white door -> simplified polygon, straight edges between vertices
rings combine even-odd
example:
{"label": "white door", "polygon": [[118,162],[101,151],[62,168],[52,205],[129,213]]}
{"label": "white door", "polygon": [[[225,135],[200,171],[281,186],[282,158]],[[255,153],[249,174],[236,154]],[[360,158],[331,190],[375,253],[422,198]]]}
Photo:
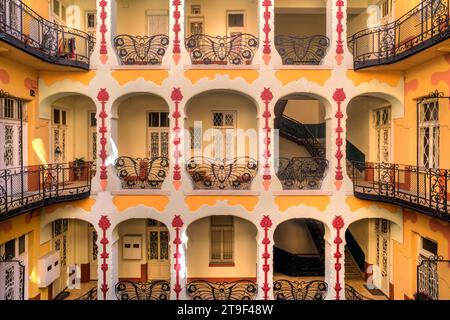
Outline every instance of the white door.
{"label": "white door", "polygon": [[375,286],[379,288],[386,296],[389,296],[390,267],[390,224],[388,220],[382,219],[376,219],[375,224],[376,246],[376,264],[377,268],[375,268],[376,272],[374,272],[374,282]]}
{"label": "white door", "polygon": [[147,154],[149,158],[162,157],[168,158],[169,152],[169,116],[168,112],[148,112],[148,121]]}
{"label": "white door", "polygon": [[212,141],[213,151],[212,157],[217,160],[232,159],[236,157],[237,150],[236,131],[236,111],[214,111],[212,115],[213,119]]}
{"label": "white door", "polygon": [[166,280],[170,279],[169,246],[169,232],[167,228],[162,224],[154,220],[150,220],[148,230],[147,229],[148,239],[147,259],[148,267],[148,280]]}
{"label": "white door", "polygon": [[380,163],[381,162],[390,163],[391,133],[390,108],[383,108],[381,109],[374,110],[374,127],[376,144],[375,146],[376,162]]}
{"label": "white door", "polygon": [[60,252],[60,277],[52,283],[52,293],[54,299],[57,295],[61,292],[68,286],[68,251],[70,238],[69,235],[69,219],[60,219],[52,222],[52,249]]}
{"label": "white door", "polygon": [[67,135],[68,129],[68,111],[58,108],[53,108],[52,117],[51,142],[51,148],[52,162],[55,163],[63,163],[67,162],[67,143],[68,139]]}
{"label": "white door", "polygon": [[169,30],[168,23],[168,15],[163,13],[158,13],[160,14],[154,13],[156,14],[149,14],[147,19],[148,23],[148,35],[151,36],[162,34],[164,35],[168,35],[168,28]]}

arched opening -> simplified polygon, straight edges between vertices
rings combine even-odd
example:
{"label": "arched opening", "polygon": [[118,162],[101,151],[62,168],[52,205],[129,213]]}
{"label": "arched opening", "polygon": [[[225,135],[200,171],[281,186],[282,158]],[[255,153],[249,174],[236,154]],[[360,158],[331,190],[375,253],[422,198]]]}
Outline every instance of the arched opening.
{"label": "arched opening", "polygon": [[391,165],[393,158],[392,150],[393,132],[392,127],[393,123],[392,118],[393,110],[391,102],[383,97],[368,94],[366,95],[360,95],[352,99],[349,103],[347,109],[348,118],[346,123],[347,129],[346,153],[347,165],[347,174],[353,181],[353,185],[370,186],[382,186],[384,180],[386,188],[382,187],[388,191],[391,179],[392,170]]}
{"label": "arched opening", "polygon": [[327,19],[327,0],[315,1],[313,5],[299,1],[294,2],[290,1],[275,2],[275,46],[282,59],[284,65],[321,65],[330,45],[329,33]]}
{"label": "arched opening", "polygon": [[162,97],[147,93],[138,93],[125,96],[116,101],[113,112],[117,112],[117,123],[113,125],[113,140],[117,142],[117,148],[118,156],[115,161],[114,165],[118,176],[121,182],[122,189],[160,189],[168,172],[169,166],[169,144],[170,126],[169,107],[166,101]]}
{"label": "arched opening", "polygon": [[347,300],[364,300],[369,299],[384,300],[390,298],[392,293],[393,273],[393,245],[391,227],[394,224],[388,220],[381,218],[371,218],[356,221],[350,224],[345,235],[346,244],[345,249],[345,280],[346,286],[345,291]]}
{"label": "arched opening", "polygon": [[241,65],[246,65],[251,64],[258,47],[259,20],[258,15],[258,1],[248,0],[233,0],[229,1],[213,0],[187,0],[185,6],[185,36],[186,34],[185,45],[188,52],[189,52],[192,64]]}
{"label": "arched opening", "polygon": [[326,108],[323,100],[311,95],[298,93],[279,99],[275,106],[275,127],[278,131],[278,148],[277,175],[284,190],[294,189],[298,190],[305,189],[320,189],[328,169],[328,165],[326,145],[327,132],[330,128],[326,121]]}
{"label": "arched opening", "polygon": [[187,246],[187,292],[191,299],[196,300],[244,300],[255,299],[257,294],[256,276],[257,272],[257,244],[256,237],[258,232],[254,224],[241,218],[227,215],[219,215],[202,218],[190,224],[187,230],[188,241]]}
{"label": "arched opening", "polygon": [[326,298],[328,291],[328,286],[325,280],[325,224],[313,219],[300,218],[298,219],[290,219],[278,225],[274,233],[273,262],[273,268],[274,272],[273,277],[274,282],[273,286],[274,298],[278,300],[322,300]]}
{"label": "arched opening", "polygon": [[115,229],[114,233],[117,239],[113,246],[115,261],[117,281],[114,285],[115,298],[119,300],[168,300],[170,296],[170,235],[166,225],[163,223],[153,219],[132,219],[121,222]]}
{"label": "arched opening", "polygon": [[191,178],[194,189],[225,190],[247,190],[251,188],[251,183],[258,170],[258,136],[257,107],[254,101],[240,93],[221,90],[214,90],[197,95],[190,99],[186,106],[185,128],[189,131],[185,152],[187,164],[187,171]]}
{"label": "arched opening", "polygon": [[169,6],[171,2],[167,0],[142,0],[126,1],[119,0],[112,1],[114,18],[113,21],[113,45],[120,64],[125,65],[160,65],[167,51],[169,44]]}
{"label": "arched opening", "polygon": [[97,242],[98,236],[96,231],[92,224],[83,220],[75,219],[59,219],[50,223],[42,229],[41,237],[48,238],[50,250],[39,259],[39,271],[40,287],[48,287],[49,299],[60,300],[96,300],[97,296],[98,264],[99,254]]}

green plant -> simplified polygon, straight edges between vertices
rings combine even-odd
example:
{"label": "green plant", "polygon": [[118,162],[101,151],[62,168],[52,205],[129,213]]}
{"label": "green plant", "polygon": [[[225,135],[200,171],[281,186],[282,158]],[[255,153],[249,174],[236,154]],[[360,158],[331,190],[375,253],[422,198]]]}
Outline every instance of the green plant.
{"label": "green plant", "polygon": [[74,158],[73,165],[75,167],[80,167],[84,165],[85,163],[85,161],[83,157],[79,158]]}

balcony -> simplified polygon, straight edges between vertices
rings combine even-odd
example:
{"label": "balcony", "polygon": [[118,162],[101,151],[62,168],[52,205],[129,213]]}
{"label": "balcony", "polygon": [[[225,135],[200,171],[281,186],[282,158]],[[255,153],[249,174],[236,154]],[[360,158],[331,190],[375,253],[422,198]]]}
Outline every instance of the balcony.
{"label": "balcony", "polygon": [[214,282],[203,280],[190,281],[186,289],[189,296],[192,300],[255,300],[257,295],[257,284],[250,280],[241,280],[226,282]]}
{"label": "balcony", "polygon": [[56,24],[45,19],[39,15],[20,0],[0,0],[0,36],[2,40],[14,47],[16,47],[46,62],[65,66],[69,66],[89,70],[90,56],[94,46],[94,39],[88,34],[82,31]]}
{"label": "balcony", "polygon": [[122,189],[161,189],[163,183],[168,173],[169,165],[169,161],[166,157],[144,158],[134,158],[126,156],[122,156],[117,158],[114,165],[117,175],[121,182]]}
{"label": "balcony", "polygon": [[169,45],[169,36],[161,34],[152,36],[133,36],[125,34],[121,34],[114,38],[113,44],[120,62],[123,65],[160,65]]}
{"label": "balcony", "polygon": [[326,54],[330,44],[330,39],[323,35],[307,36],[297,36],[279,35],[275,37],[275,46],[282,59],[283,65],[321,65]]}
{"label": "balcony", "polygon": [[83,199],[89,197],[91,188],[91,179],[95,172],[93,163],[87,163],[75,165],[74,163],[65,163],[63,164],[54,164],[30,166],[20,168],[4,169],[0,171],[0,221],[5,220],[14,216],[52,204],[68,201]]}
{"label": "balcony", "polygon": [[191,178],[194,190],[250,190],[252,182],[258,170],[258,162],[250,157],[245,156],[232,159],[216,160],[205,157],[194,157],[189,160],[186,166],[187,171]]}
{"label": "balcony", "polygon": [[[449,0],[424,0],[417,6],[395,21],[391,23],[373,28],[366,29],[356,33],[348,39],[350,49],[353,53],[354,65],[355,70],[374,66],[390,64],[400,61],[447,39],[450,37],[449,18]],[[428,54],[427,58],[431,58]]]}
{"label": "balcony", "polygon": [[317,190],[321,188],[323,179],[324,179],[328,168],[328,160],[324,158],[320,158],[308,157],[304,158],[300,157],[294,157],[292,158],[280,158],[278,170],[276,174],[281,183],[284,190]]}
{"label": "balcony", "polygon": [[196,34],[187,38],[185,44],[193,65],[201,64],[210,65],[250,65],[258,48],[258,38],[250,34],[239,34],[231,36],[213,36],[201,34]]}
{"label": "balcony", "polygon": [[449,197],[448,188],[450,177],[450,171],[443,169],[427,169],[414,166],[385,163],[367,163],[353,163],[351,176],[353,181],[354,195],[359,198],[384,202],[395,204],[445,221],[450,222],[450,208],[448,202]]}

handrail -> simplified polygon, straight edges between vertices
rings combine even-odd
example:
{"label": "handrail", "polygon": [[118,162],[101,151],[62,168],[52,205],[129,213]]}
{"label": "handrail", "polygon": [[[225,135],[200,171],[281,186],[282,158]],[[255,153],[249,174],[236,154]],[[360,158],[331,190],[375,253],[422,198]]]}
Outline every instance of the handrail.
{"label": "handrail", "polygon": [[362,30],[349,37],[349,48],[353,51],[354,65],[355,69],[396,62],[413,54],[429,47],[450,37],[449,16],[450,18],[449,5],[450,0],[424,0],[418,5],[406,13],[398,19],[388,24]]}
{"label": "handrail", "polygon": [[78,200],[89,196],[91,188],[91,180],[95,172],[95,164],[91,162],[77,165],[73,163],[49,164],[44,165],[28,166],[21,168],[9,168],[0,170],[0,221],[5,220],[14,216],[52,204],[65,201]]}
{"label": "handrail", "polygon": [[[434,217],[445,221],[450,222],[449,189],[450,171],[446,169],[432,168],[426,168],[410,165],[404,165],[388,163],[362,163],[352,162],[352,174],[354,196],[365,199],[386,202],[402,206]],[[357,174],[355,170],[360,170]]]}
{"label": "handrail", "polygon": [[0,37],[12,45],[20,48],[31,54],[48,62],[89,69],[90,55],[93,50],[94,40],[92,36],[83,31],[57,24],[42,17],[20,0],[0,0]]}

